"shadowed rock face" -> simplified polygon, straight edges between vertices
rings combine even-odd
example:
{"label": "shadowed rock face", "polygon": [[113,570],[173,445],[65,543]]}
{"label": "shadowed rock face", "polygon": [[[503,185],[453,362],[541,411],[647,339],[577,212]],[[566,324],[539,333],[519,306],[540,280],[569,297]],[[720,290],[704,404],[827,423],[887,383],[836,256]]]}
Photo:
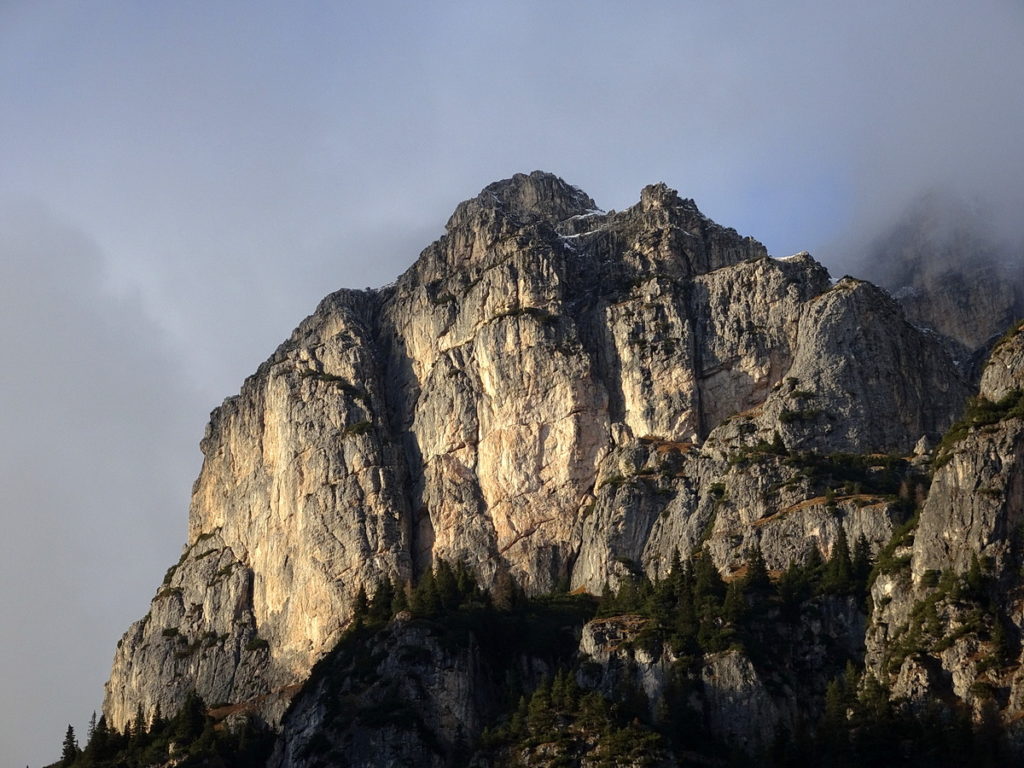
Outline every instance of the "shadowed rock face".
{"label": "shadowed rock face", "polygon": [[1019,723],[1024,706],[1024,681],[1020,640],[1024,626],[1020,575],[1024,560],[1024,420],[1020,396],[1024,383],[1024,335],[1018,326],[995,347],[981,377],[980,400],[968,409],[966,420],[953,429],[939,449],[937,465],[913,538],[897,551],[905,564],[881,575],[872,587],[874,610],[867,632],[867,666],[876,677],[890,684],[893,698],[907,701],[907,706],[922,708],[937,700],[956,701],[977,717],[1002,718],[1016,754],[1024,745]]}
{"label": "shadowed rock face", "polygon": [[828,553],[841,526],[852,541],[861,532],[879,546],[893,529],[887,508],[855,506],[837,523],[831,507],[807,505],[791,516],[775,514],[807,499],[793,483],[766,501],[766,486],[791,479],[780,461],[743,467],[729,461],[730,454],[776,440],[800,450],[907,453],[922,436],[937,437],[950,422],[968,392],[940,342],[907,323],[896,303],[869,284],[846,279],[833,286],[826,271],[807,254],[772,261],[759,243],[713,223],[662,183],[643,189],[639,204],[621,212],[602,213],[584,193],[551,175],[537,172],[493,184],[457,207],[442,235],[392,287],[332,293],[212,417],[202,442],[204,464],[193,491],[187,548],[143,620],[134,624],[118,646],[104,707],[109,722],[120,729],[138,710],[173,712],[194,688],[209,702],[248,702],[276,723],[291,692],[347,625],[354,595],[388,577],[406,582],[437,558],[467,562],[486,586],[508,574],[532,594],[566,583],[597,592],[629,563],[660,574],[676,550],[686,554],[706,539],[720,569],[734,568],[748,545],[762,542],[772,568],[781,568],[813,546]]}

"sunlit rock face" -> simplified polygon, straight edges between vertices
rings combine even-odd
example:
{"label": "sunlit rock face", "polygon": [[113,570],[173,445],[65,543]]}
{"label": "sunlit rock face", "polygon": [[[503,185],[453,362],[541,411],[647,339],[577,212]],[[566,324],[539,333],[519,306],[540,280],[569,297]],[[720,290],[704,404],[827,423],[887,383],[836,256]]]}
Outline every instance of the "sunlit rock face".
{"label": "sunlit rock face", "polygon": [[842,525],[851,541],[861,533],[879,547],[893,528],[888,508],[853,505],[837,524],[833,506],[809,504],[778,516],[807,499],[794,484],[769,499],[768,485],[790,479],[782,462],[744,466],[729,459],[737,452],[777,441],[792,450],[909,452],[921,437],[938,438],[968,393],[942,343],[906,322],[898,305],[872,285],[848,279],[833,285],[825,269],[807,254],[774,261],[757,241],[715,224],[664,184],[646,187],[638,204],[622,212],[601,212],[587,195],[552,175],[537,172],[496,183],[457,207],[441,237],[393,285],[374,291],[340,291],[327,297],[231,399],[214,412],[201,445],[205,459],[193,493],[186,549],[143,620],[133,625],[118,646],[103,711],[119,729],[138,711],[172,713],[193,689],[211,703],[245,702],[276,723],[289,698],[350,621],[352,599],[384,578],[407,582],[438,558],[467,563],[485,586],[510,577],[534,595],[562,585],[598,592],[628,567],[663,573],[676,550],[684,556],[706,543],[723,573],[738,566],[746,547],[761,543],[772,568],[781,568],[813,547],[828,553]]}

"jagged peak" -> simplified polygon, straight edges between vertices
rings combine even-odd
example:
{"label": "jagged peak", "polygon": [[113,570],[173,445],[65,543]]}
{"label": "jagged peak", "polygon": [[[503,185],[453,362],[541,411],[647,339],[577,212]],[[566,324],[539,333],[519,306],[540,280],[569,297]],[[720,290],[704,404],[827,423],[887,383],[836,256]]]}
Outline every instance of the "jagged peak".
{"label": "jagged peak", "polygon": [[542,171],[534,171],[529,174],[515,174],[511,178],[490,184],[482,191],[481,196],[489,195],[511,213],[524,217],[538,216],[559,221],[571,216],[583,214],[596,209],[596,203],[581,189],[569,184],[556,175]]}
{"label": "jagged peak", "polygon": [[486,186],[475,199],[466,201],[458,206],[449,223],[449,228],[462,219],[467,207],[478,207],[486,209],[497,209],[520,220],[545,219],[553,224],[571,217],[597,210],[596,203],[583,191],[550,172],[534,171],[528,174],[518,173],[510,178],[494,182]]}
{"label": "jagged peak", "polygon": [[651,210],[657,208],[683,208],[690,212],[705,218],[698,209],[694,200],[687,198],[681,198],[676,190],[669,187],[662,181],[655,184],[645,186],[641,191],[640,206],[642,210]]}

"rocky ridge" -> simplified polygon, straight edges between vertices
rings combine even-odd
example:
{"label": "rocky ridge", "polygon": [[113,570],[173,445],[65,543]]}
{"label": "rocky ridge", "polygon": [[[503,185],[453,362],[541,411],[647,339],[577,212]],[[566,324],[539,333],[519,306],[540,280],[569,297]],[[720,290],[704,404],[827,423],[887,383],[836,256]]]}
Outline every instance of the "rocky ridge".
{"label": "rocky ridge", "polygon": [[[340,291],[327,297],[243,387],[214,412],[202,443],[204,465],[193,492],[187,547],[156,596],[150,612],[119,643],[103,709],[110,724],[121,729],[138,710],[174,712],[192,690],[211,703],[245,703],[274,725],[315,664],[341,637],[360,589],[371,595],[383,578],[408,583],[440,560],[467,564],[484,587],[512,581],[533,595],[561,587],[598,593],[641,572],[662,578],[676,555],[705,551],[726,578],[740,572],[751,547],[760,549],[770,570],[778,572],[816,552],[827,559],[841,537],[882,549],[905,518],[906,481],[924,471],[920,446],[937,443],[970,394],[942,340],[911,325],[887,293],[851,277],[834,282],[809,254],[771,260],[760,243],[713,223],[663,184],[646,187],[638,204],[622,212],[601,212],[587,195],[548,174],[534,172],[491,185],[455,210],[444,234],[393,285],[378,291]],[[786,713],[785,697],[768,695],[748,658],[727,653],[707,660],[708,718],[729,719],[739,689],[757,688],[748,743],[761,746]],[[969,570],[971,552],[988,546],[997,565],[1005,524],[997,511],[955,555],[922,542],[962,539],[946,532],[936,502],[923,510],[911,572],[876,580],[876,607],[907,578],[917,585],[947,557]],[[868,659],[884,657],[885,627],[899,622],[902,596],[874,613],[868,635]],[[999,352],[1007,373],[991,372],[985,393],[1013,392],[1018,360],[1012,342]],[[976,468],[958,465],[959,447],[931,486],[964,484]],[[581,632],[586,652],[611,676],[614,653],[597,641],[592,627]],[[998,446],[961,451],[965,457],[1001,451],[1012,468],[1017,439],[1005,434]],[[857,637],[858,610],[823,608],[840,623],[846,636]],[[651,683],[672,659],[651,657],[641,678]],[[847,478],[834,455],[867,456]],[[460,722],[472,731],[483,714],[467,712]],[[447,693],[439,712],[464,694]],[[297,752],[280,764],[303,764]],[[475,669],[470,656],[453,666]]]}

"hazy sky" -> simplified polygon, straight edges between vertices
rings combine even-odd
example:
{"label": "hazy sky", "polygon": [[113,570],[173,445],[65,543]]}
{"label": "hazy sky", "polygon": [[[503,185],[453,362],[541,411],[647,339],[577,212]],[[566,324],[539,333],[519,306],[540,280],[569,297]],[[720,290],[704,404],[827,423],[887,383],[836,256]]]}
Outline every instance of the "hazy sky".
{"label": "hazy sky", "polygon": [[311,3],[0,0],[0,470],[4,532],[0,540],[0,763],[40,765],[57,759],[67,722],[81,730],[100,701],[116,640],[141,615],[184,541],[188,499],[205,418],[331,289],[389,283],[437,236],[457,202],[518,171],[551,170],[584,189],[605,209],[632,205],[643,185],[664,180],[717,221],[761,239],[776,257],[807,249],[841,272],[842,262],[923,190],[938,187],[990,201],[1000,226],[1018,235],[1024,191],[1024,3],[1014,0],[825,3],[565,2]]}

